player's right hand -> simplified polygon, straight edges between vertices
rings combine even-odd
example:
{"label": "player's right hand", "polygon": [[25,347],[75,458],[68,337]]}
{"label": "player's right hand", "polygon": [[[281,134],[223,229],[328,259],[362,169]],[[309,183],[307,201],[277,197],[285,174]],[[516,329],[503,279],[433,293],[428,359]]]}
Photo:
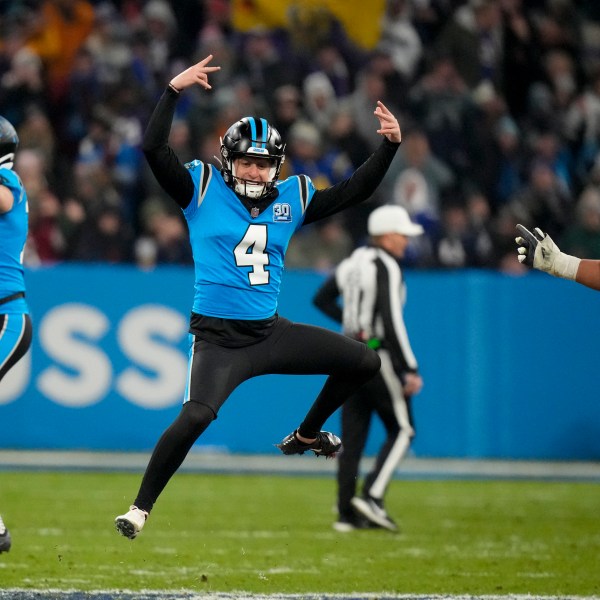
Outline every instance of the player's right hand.
{"label": "player's right hand", "polygon": [[176,90],[180,91],[192,85],[197,84],[208,90],[212,89],[212,87],[209,83],[208,78],[209,74],[220,70],[220,66],[208,66],[208,63],[213,59],[213,55],[211,54],[202,60],[180,73],[171,80],[170,83]]}
{"label": "player's right hand", "polygon": [[548,235],[542,232],[539,228],[535,228],[532,232],[520,224],[515,225],[522,236],[514,238],[518,246],[518,261],[548,273],[554,273],[554,263],[561,253],[559,248]]}

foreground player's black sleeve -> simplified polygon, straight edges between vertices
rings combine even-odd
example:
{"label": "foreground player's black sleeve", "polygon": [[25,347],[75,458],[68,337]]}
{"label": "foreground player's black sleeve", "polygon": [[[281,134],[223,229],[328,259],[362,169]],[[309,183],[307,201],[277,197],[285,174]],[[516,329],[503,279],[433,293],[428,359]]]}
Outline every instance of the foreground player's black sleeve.
{"label": "foreground player's black sleeve", "polygon": [[163,93],[153,112],[143,138],[142,149],[152,171],[160,185],[175,201],[182,208],[187,208],[194,194],[194,185],[189,171],[181,162],[173,150],[168,144],[168,139],[177,101],[178,93],[168,87]]}
{"label": "foreground player's black sleeve", "polygon": [[342,322],[343,311],[338,303],[338,298],[340,294],[335,275],[334,275],[327,279],[319,289],[313,299],[313,304],[325,314],[334,320],[340,323]]}
{"label": "foreground player's black sleeve", "polygon": [[366,200],[372,195],[383,179],[393,159],[400,144],[391,142],[384,137],[380,146],[354,173],[351,177],[331,187],[320,190],[316,190],[306,211],[304,225],[308,224],[332,215],[344,209],[355,205]]}

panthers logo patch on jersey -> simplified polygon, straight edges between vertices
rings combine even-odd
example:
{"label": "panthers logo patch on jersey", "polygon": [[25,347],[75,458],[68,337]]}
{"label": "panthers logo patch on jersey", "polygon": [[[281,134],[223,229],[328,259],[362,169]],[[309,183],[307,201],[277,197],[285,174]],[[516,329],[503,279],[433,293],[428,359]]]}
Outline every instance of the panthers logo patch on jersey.
{"label": "panthers logo patch on jersey", "polygon": [[292,220],[291,208],[290,204],[286,203],[276,203],[273,207],[273,222],[291,222]]}
{"label": "panthers logo patch on jersey", "polygon": [[202,162],[198,159],[196,159],[192,161],[187,163],[186,162],[184,166],[189,170],[192,170],[196,168],[202,164]]}

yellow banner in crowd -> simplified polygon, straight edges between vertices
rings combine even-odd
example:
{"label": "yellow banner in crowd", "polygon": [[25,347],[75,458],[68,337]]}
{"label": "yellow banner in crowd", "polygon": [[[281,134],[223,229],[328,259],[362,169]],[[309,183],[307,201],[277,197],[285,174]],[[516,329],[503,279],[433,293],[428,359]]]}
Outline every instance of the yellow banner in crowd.
{"label": "yellow banner in crowd", "polygon": [[[296,34],[306,30],[307,35],[316,35],[327,23],[327,14],[333,14],[342,24],[350,39],[364,49],[372,49],[379,39],[381,18],[386,0],[238,0],[233,0],[233,26],[240,31],[247,31],[257,27],[274,28],[285,28]],[[307,45],[311,46],[311,40],[307,40]]]}

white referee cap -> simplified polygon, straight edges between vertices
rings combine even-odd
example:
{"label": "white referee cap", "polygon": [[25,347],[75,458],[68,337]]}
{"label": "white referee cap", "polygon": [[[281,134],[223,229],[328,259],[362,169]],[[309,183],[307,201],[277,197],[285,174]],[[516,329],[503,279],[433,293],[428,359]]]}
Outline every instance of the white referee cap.
{"label": "white referee cap", "polygon": [[376,209],[369,215],[367,228],[369,235],[374,236],[383,235],[389,233],[396,233],[408,236],[417,236],[422,234],[424,230],[420,224],[412,222],[406,209],[397,205],[385,205]]}

